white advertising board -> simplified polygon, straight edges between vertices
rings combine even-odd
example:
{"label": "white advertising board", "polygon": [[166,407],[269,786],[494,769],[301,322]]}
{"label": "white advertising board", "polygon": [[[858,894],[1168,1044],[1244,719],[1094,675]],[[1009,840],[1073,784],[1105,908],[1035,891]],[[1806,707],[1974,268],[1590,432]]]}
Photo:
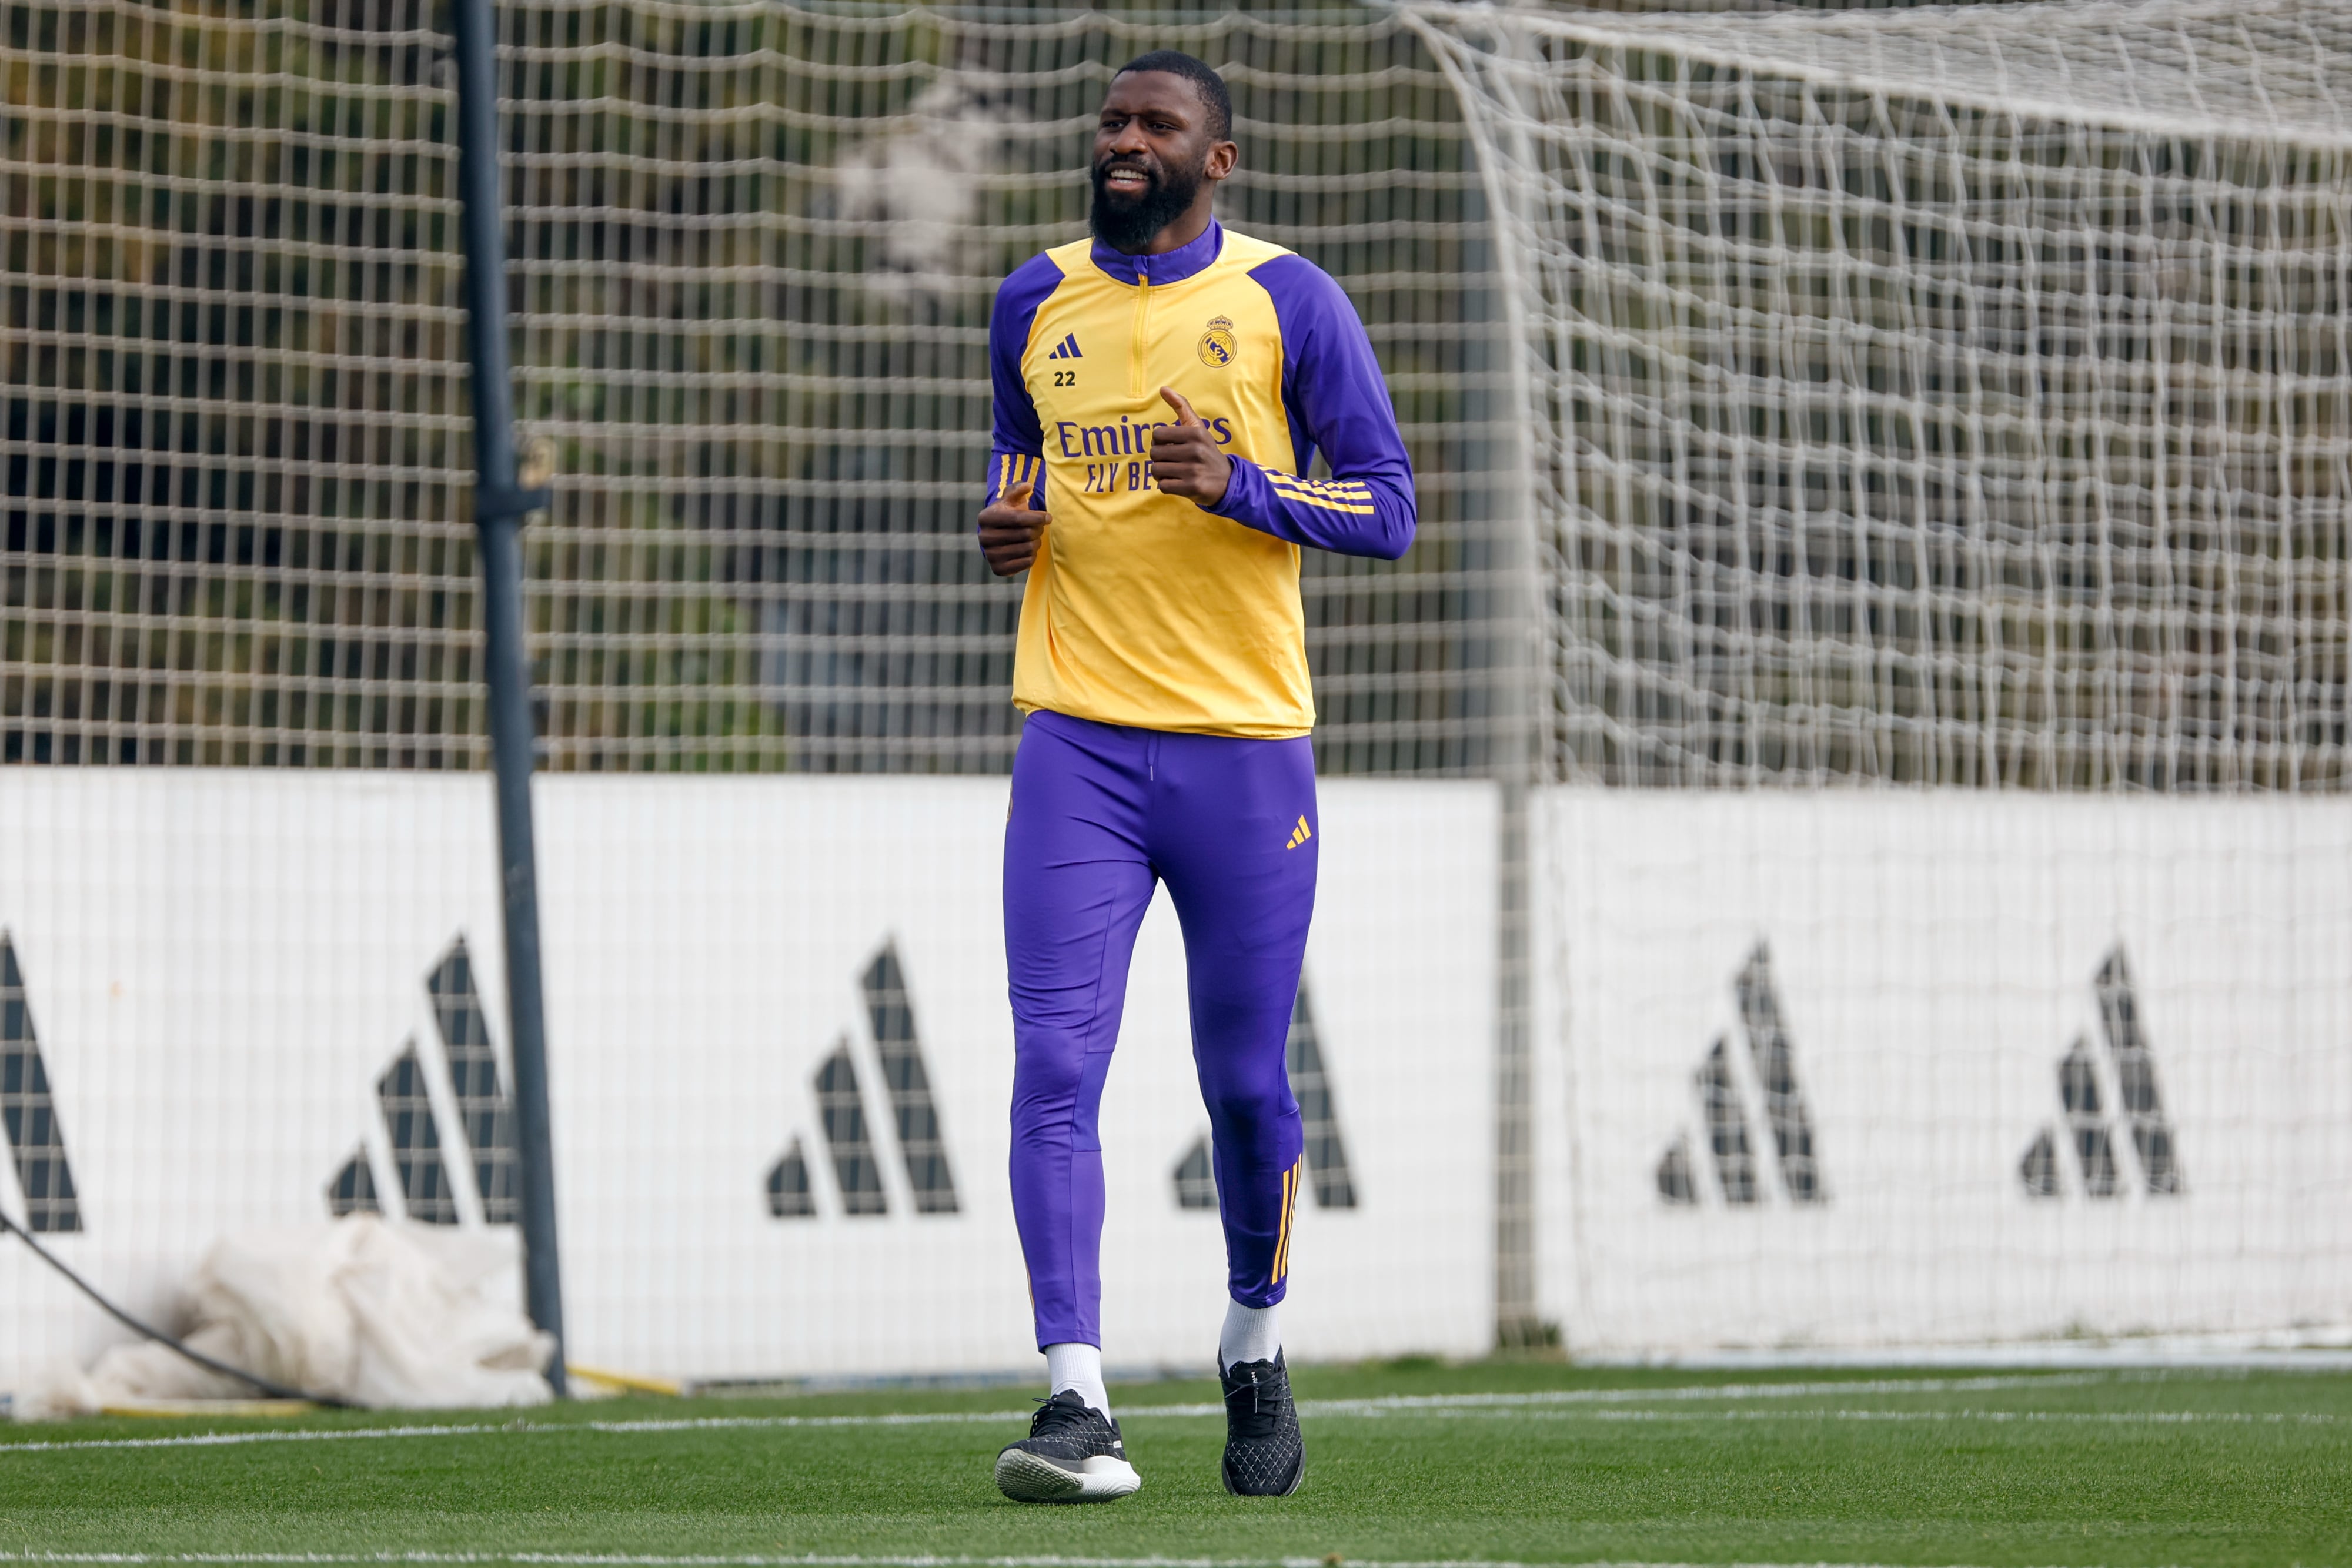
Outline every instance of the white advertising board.
{"label": "white advertising board", "polygon": [[[2225,1333],[2352,1322],[2352,812],[2331,801],[2058,799],[1965,793],[1697,794],[1555,790],[1538,798],[1536,830],[1540,1306],[1578,1352],[1927,1346],[2085,1333]],[[1011,1044],[998,912],[1001,779],[552,778],[539,793],[557,1155],[572,1354],[581,1363],[699,1378],[1014,1371],[1034,1364],[1003,1173]],[[317,1219],[353,1156],[392,1211],[417,1178],[417,1115],[434,1113],[439,1196],[462,1225],[485,1217],[451,1017],[427,988],[462,937],[502,1079],[506,1047],[494,847],[485,779],[361,774],[26,769],[0,773],[0,914],[73,1177],[78,1228],[48,1239],[135,1309],[170,1314],[173,1284],[212,1239],[238,1228]],[[1301,1202],[1286,1335],[1303,1358],[1483,1350],[1492,1331],[1495,802],[1480,785],[1325,782],[1321,893],[1306,975],[1308,1014],[1352,1207]],[[1179,936],[1163,901],[1145,924],[1103,1118],[1110,1199],[1104,1328],[1114,1365],[1202,1364],[1221,1309],[1220,1238],[1212,1210],[1183,1204],[1180,1167],[1207,1125],[1192,1080]],[[17,1247],[0,1248],[0,1388],[49,1356],[89,1356],[119,1333]],[[945,1177],[900,1140],[905,1051],[869,988],[887,952],[923,1070]],[[0,1204],[23,1216],[30,1123],[0,1171]],[[837,1145],[852,1109],[866,1140],[865,1197]],[[387,1119],[384,1087],[412,1061],[409,1126]],[[795,1145],[803,1178],[770,1190]]]}
{"label": "white advertising board", "polygon": [[[703,1378],[1016,1370],[1036,1364],[1005,1176],[1011,1050],[999,908],[1003,779],[551,778],[537,786],[553,1115],[571,1355],[581,1364]],[[465,1225],[483,1218],[448,1031],[426,984],[462,938],[506,1090],[504,982],[489,785],[483,777],[21,768],[0,773],[0,907],[71,1170],[79,1229],[50,1234],[58,1252],[137,1309],[170,1315],[172,1287],[210,1239],[235,1228],[320,1218],[329,1185],[355,1155],[388,1209],[417,1178],[419,1106],[404,1132],[388,1123],[383,1088],[413,1046],[412,1092],[434,1112],[441,1194]],[[1352,1207],[1300,1201],[1285,1334],[1303,1358],[1481,1350],[1491,1334],[1494,802],[1482,785],[1335,782],[1321,787],[1321,887],[1304,984]],[[1163,895],[1144,925],[1102,1121],[1111,1215],[1104,1249],[1106,1356],[1113,1365],[1208,1365],[1223,1310],[1222,1241],[1213,1210],[1179,1205],[1176,1167],[1207,1124],[1192,1079],[1179,936]],[[0,1388],[50,1355],[89,1356],[121,1333],[13,1244],[0,1249]],[[887,1070],[866,981],[886,949],[898,967],[954,1199],[920,1213]],[[881,1188],[851,1214],[816,1079],[845,1047],[850,1070],[831,1079],[835,1135],[856,1108]],[[812,1213],[776,1215],[771,1175],[797,1141]],[[0,1174],[0,1202],[23,1216],[22,1151]]]}
{"label": "white advertising board", "polygon": [[[1914,1345],[2066,1336],[2263,1330],[2352,1322],[2352,812],[2341,800],[2066,798],[1958,792],[1653,793],[1560,790],[1544,805],[1548,989],[1538,1139],[1544,1309],[1575,1348],[1596,1352]],[[1795,1145],[1800,1106],[1811,1165],[1781,1159],[1774,1115]]]}

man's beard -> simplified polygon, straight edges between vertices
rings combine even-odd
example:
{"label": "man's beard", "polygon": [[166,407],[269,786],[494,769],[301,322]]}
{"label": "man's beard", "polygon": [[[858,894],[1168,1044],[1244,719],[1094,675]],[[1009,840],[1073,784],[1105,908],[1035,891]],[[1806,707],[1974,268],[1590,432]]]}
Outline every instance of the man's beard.
{"label": "man's beard", "polygon": [[1129,253],[1139,253],[1163,228],[1192,206],[1202,181],[1205,166],[1189,171],[1164,172],[1140,165],[1150,183],[1142,194],[1132,198],[1113,195],[1107,187],[1108,162],[1097,164],[1092,173],[1093,201],[1088,222],[1095,236],[1114,249]]}

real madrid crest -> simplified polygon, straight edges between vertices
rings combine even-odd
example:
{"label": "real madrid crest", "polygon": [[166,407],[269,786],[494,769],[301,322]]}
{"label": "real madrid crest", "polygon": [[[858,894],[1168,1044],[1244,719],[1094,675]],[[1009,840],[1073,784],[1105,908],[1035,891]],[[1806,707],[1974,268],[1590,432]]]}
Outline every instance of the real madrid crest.
{"label": "real madrid crest", "polygon": [[1197,352],[1202,362],[1212,368],[1224,369],[1234,362],[1238,349],[1233,321],[1220,315],[1210,321],[1198,344]]}

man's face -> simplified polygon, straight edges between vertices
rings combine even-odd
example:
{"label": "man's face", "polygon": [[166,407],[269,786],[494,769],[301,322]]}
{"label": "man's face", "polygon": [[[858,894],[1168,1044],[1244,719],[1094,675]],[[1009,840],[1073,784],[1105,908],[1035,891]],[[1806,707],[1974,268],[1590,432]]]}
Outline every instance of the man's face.
{"label": "man's face", "polygon": [[1210,135],[1207,110],[1192,81],[1168,72],[1137,71],[1116,77],[1102,106],[1094,147],[1091,227],[1097,237],[1118,250],[1137,252],[1194,204],[1204,180],[1212,179],[1211,158],[1223,144]]}

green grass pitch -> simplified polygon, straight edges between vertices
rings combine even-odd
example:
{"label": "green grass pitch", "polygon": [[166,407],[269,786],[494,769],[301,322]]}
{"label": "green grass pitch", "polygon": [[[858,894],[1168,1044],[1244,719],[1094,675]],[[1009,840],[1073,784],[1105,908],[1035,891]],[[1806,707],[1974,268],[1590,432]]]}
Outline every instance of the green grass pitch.
{"label": "green grass pitch", "polygon": [[326,1414],[283,1422],[103,1420],[6,1429],[0,1444],[0,1559],[95,1560],[597,1562],[602,1563],[964,1561],[1212,1562],[1751,1563],[2278,1565],[2352,1563],[2352,1375],[2293,1372],[1777,1371],[1745,1375],[1496,1364],[1303,1368],[1297,1374],[1310,1452],[1306,1487],[1292,1500],[1232,1500],[1216,1479],[1223,1426],[1213,1384],[1167,1382],[1114,1390],[1143,1491],[1117,1504],[1054,1509],[1008,1503],[990,1483],[992,1452],[1025,1428],[1018,1392],[879,1392],[760,1400],[628,1398],[518,1413]]}

